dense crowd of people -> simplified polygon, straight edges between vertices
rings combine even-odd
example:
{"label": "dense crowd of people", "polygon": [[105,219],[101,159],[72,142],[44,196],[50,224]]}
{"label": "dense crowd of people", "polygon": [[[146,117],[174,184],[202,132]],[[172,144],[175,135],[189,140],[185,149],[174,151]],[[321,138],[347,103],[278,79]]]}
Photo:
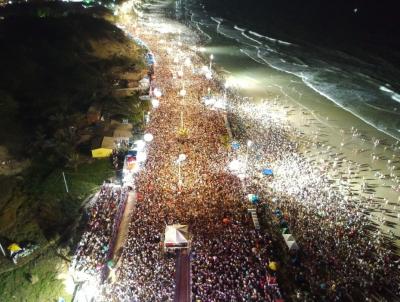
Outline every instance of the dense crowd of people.
{"label": "dense crowd of people", "polygon": [[[291,251],[286,268],[299,291],[296,298],[300,301],[347,301],[349,297],[366,300],[374,294],[393,297],[400,294],[400,262],[388,245],[388,241],[370,220],[367,207],[371,201],[352,194],[349,187],[343,186],[340,191],[333,188],[335,184],[323,174],[329,167],[315,166],[298,153],[298,144],[290,139],[297,134],[287,125],[279,114],[271,114],[268,101],[257,104],[229,93],[231,101],[228,111],[234,137],[241,145],[234,150],[224,143],[227,132],[223,110],[209,110],[201,101],[204,96],[222,92],[217,81],[211,81],[202,73],[201,60],[188,46],[193,42],[177,43],[172,37],[150,27],[150,23],[135,30],[154,52],[159,63],[157,70],[153,68],[150,95],[155,87],[162,91],[159,107],[151,112],[151,119],[145,130],[153,135],[154,140],[147,145],[147,160],[143,170],[139,172],[132,187],[138,192],[126,242],[117,266],[102,288],[102,300],[107,301],[173,301],[175,285],[175,256],[163,251],[162,238],[166,225],[178,223],[189,225],[192,236],[191,252],[192,288],[193,301],[283,301],[276,273],[268,264],[282,262],[278,256],[286,251],[277,252],[276,237],[281,235],[276,227],[285,224],[297,241],[300,251]],[[118,202],[114,197],[114,188],[102,187],[103,199],[95,205],[89,224],[89,232],[85,233],[77,252],[76,265],[79,269],[96,271],[104,264],[111,235],[112,217]],[[256,230],[248,210],[251,205],[246,197],[252,192],[260,197],[258,210],[267,208],[267,220],[273,222],[270,232]],[[245,176],[242,180],[227,167],[237,157],[246,161]],[[273,169],[275,176],[266,178],[261,172],[265,168]],[[177,164],[179,154],[186,154],[186,159]],[[179,136],[183,127],[187,130],[185,137]],[[283,214],[277,219],[273,214],[277,211]],[[248,139],[253,142],[246,147]]]}
{"label": "dense crowd of people", "polygon": [[[322,158],[318,160],[308,160],[297,151],[296,145],[288,140],[288,128],[282,123],[282,119],[270,115],[270,110],[261,109],[269,103],[255,104],[237,100],[237,105],[233,107],[233,119],[241,119],[235,124],[234,133],[244,141],[250,137],[255,140],[249,165],[253,171],[259,171],[266,167],[272,168],[276,176],[272,180],[258,177],[256,172],[252,175],[250,187],[259,194],[272,211],[279,209],[301,247],[301,251],[296,257],[295,263],[291,268],[300,286],[312,300],[344,301],[350,297],[366,298],[375,294],[393,298],[400,295],[400,261],[392,247],[389,239],[371,219],[370,213],[373,206],[379,202],[370,194],[361,194],[362,190],[351,185],[352,175],[357,180],[356,168],[352,167],[350,162],[343,161],[343,173],[327,173],[339,169],[337,154],[331,150],[335,158],[331,163]],[[326,175],[335,175],[337,179],[333,180]]]}
{"label": "dense crowd of people", "polygon": [[123,188],[109,184],[104,184],[88,210],[89,217],[86,229],[78,245],[73,262],[73,266],[77,271],[81,271],[96,277],[101,277],[112,248],[116,230],[118,217],[116,217],[119,212],[120,206],[123,205],[127,197],[127,190]]}

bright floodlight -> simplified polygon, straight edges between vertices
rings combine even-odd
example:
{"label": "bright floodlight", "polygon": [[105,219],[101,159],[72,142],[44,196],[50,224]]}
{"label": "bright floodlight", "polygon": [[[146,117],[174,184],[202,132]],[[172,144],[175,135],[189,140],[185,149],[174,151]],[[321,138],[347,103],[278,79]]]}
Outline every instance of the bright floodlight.
{"label": "bright floodlight", "polygon": [[205,73],[209,72],[209,67],[207,66],[203,66],[201,67],[201,71],[203,74],[207,74]]}
{"label": "bright floodlight", "polygon": [[185,97],[186,95],[186,91],[187,90],[184,89],[180,90],[179,94],[181,97]]}
{"label": "bright floodlight", "polygon": [[145,146],[145,141],[141,140],[136,140],[138,141],[135,141],[136,146],[139,151],[143,149]]}
{"label": "bright floodlight", "polygon": [[185,66],[189,67],[190,65],[191,67],[191,62],[190,58],[186,58],[184,62]]}
{"label": "bright floodlight", "polygon": [[212,53],[210,56],[210,60],[213,60],[214,59],[214,55]]}
{"label": "bright floodlight", "polygon": [[154,92],[154,96],[158,98],[162,96],[162,95],[161,91],[157,88],[155,88],[153,94]]}
{"label": "bright floodlight", "polygon": [[185,154],[179,154],[178,161],[182,162],[183,161],[187,159],[185,158],[187,158]]}
{"label": "bright floodlight", "polygon": [[234,171],[238,171],[242,168],[243,164],[238,160],[233,160],[229,165],[229,167],[228,165],[229,170]]}
{"label": "bright floodlight", "polygon": [[154,138],[152,134],[148,133],[147,133],[145,134],[144,135],[144,140],[147,142],[151,142],[153,139]]}
{"label": "bright floodlight", "polygon": [[248,140],[247,143],[247,147],[251,147],[253,143],[251,140]]}
{"label": "bright floodlight", "polygon": [[152,97],[151,102],[153,108],[158,108],[160,103],[158,99],[153,98]]}
{"label": "bright floodlight", "polygon": [[138,152],[136,158],[138,162],[142,162],[146,161],[147,157],[146,153],[144,152]]}

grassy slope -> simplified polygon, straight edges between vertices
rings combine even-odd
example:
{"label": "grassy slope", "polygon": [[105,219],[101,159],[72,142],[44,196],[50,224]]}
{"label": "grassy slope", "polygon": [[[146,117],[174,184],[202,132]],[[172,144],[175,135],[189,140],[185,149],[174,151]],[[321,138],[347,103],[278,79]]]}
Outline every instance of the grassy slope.
{"label": "grassy slope", "polygon": [[[25,302],[36,302],[57,301],[58,297],[64,297],[67,301],[71,299],[70,295],[64,291],[64,285],[62,281],[57,278],[58,274],[65,269],[66,263],[63,263],[53,250],[49,250],[44,254],[21,268],[10,273],[1,275],[0,282],[1,301],[6,302],[12,301]],[[40,279],[34,284],[32,284],[29,279],[30,276],[36,276]]]}

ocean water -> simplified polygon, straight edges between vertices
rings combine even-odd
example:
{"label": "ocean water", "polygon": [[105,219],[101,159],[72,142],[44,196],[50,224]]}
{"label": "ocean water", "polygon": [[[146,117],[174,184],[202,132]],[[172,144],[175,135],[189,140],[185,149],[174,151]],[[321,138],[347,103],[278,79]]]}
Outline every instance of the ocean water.
{"label": "ocean water", "polygon": [[[230,57],[235,56],[235,61],[218,62],[218,52],[216,58],[216,62],[221,64],[227,71],[239,68],[245,71],[251,66],[259,71],[263,68],[267,72],[272,69],[292,75],[313,91],[320,95],[320,102],[331,102],[370,126],[395,139],[400,139],[400,69],[390,60],[365,52],[361,57],[339,49],[324,47],[294,38],[290,41],[290,36],[276,32],[273,37],[260,33],[248,26],[220,17],[217,11],[208,11],[204,3],[200,0],[181,0],[175,2],[174,17],[184,22],[199,32],[208,43],[209,48],[215,47],[216,51],[223,45],[229,45],[230,49],[225,49],[224,55]],[[303,93],[291,96],[299,100]],[[243,56],[253,63],[243,61]],[[259,84],[268,87],[268,82]],[[242,60],[242,64],[236,63]]]}

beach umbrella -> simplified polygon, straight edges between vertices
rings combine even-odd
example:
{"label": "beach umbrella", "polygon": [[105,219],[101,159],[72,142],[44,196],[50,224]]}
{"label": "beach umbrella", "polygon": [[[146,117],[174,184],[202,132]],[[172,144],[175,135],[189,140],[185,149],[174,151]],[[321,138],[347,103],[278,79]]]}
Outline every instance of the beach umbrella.
{"label": "beach umbrella", "polygon": [[271,169],[263,169],[262,174],[263,172],[263,175],[269,176],[273,175],[273,170]]}
{"label": "beach umbrella", "polygon": [[233,141],[231,144],[232,149],[234,150],[238,150],[240,147],[240,143],[236,142],[238,141]]}
{"label": "beach umbrella", "polygon": [[115,266],[115,264],[114,260],[110,260],[107,262],[107,266],[111,269]]}
{"label": "beach umbrella", "polygon": [[278,266],[276,262],[272,261],[268,264],[268,266],[272,271],[276,271],[278,268]]}

